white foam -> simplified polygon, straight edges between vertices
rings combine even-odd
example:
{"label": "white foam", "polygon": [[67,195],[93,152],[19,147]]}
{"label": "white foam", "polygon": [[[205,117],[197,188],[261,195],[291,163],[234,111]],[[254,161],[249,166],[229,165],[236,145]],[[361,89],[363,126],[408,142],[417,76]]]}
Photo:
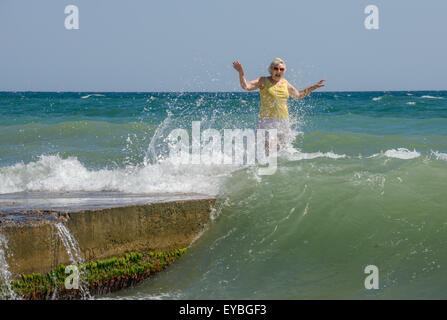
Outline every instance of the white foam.
{"label": "white foam", "polygon": [[92,96],[98,96],[99,97],[104,96],[106,95],[98,94],[89,94],[91,95],[87,95],[80,98],[85,99],[86,99]]}
{"label": "white foam", "polygon": [[421,154],[415,150],[411,151],[405,148],[399,148],[397,149],[392,149],[388,150],[383,154],[386,156],[391,158],[408,159],[413,159],[419,157]]}
{"label": "white foam", "polygon": [[221,179],[236,168],[231,165],[195,165],[191,164],[181,165],[174,165],[170,160],[151,165],[129,166],[125,168],[89,170],[75,157],[71,157],[63,159],[58,155],[41,155],[38,161],[32,162],[26,164],[20,163],[11,166],[0,168],[0,193],[8,193],[30,191],[58,192],[65,191],[114,191],[130,193],[159,193],[174,192],[199,193],[213,195],[217,194]]}
{"label": "white foam", "polygon": [[421,98],[432,99],[445,99],[442,97],[438,97],[427,95],[423,95],[425,96],[421,96]]}
{"label": "white foam", "polygon": [[417,103],[412,101],[410,102],[405,103],[408,105],[414,105]]}
{"label": "white foam", "polygon": [[380,97],[375,97],[371,99],[374,101],[379,101],[384,97],[382,96]]}
{"label": "white foam", "polygon": [[372,158],[373,158],[377,157],[381,155],[380,153],[376,153],[370,156],[366,157],[367,159]]}
{"label": "white foam", "polygon": [[436,151],[432,151],[432,153],[436,158],[438,160],[442,160],[447,161],[447,153],[443,153]]}
{"label": "white foam", "polygon": [[105,296],[98,296],[97,295],[96,300],[156,300],[173,299],[177,299],[177,300],[181,299],[181,297],[180,293],[173,292],[169,293],[150,294],[142,292],[138,292],[134,294],[136,295],[127,295],[129,296],[123,295],[124,296],[119,295],[115,295],[111,297]]}
{"label": "white foam", "polygon": [[348,157],[344,154],[338,154],[331,152],[323,152],[305,153],[292,149],[288,148],[290,149],[280,151],[278,155],[287,159],[288,160],[308,160],[318,158],[327,158],[334,159],[344,158]]}

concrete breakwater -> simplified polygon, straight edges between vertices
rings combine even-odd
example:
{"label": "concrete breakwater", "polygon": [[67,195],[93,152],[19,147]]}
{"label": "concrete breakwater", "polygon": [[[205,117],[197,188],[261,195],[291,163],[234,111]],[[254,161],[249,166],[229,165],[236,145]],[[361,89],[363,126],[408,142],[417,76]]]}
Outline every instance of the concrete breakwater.
{"label": "concrete breakwater", "polygon": [[[35,299],[79,297],[79,293],[68,292],[59,288],[58,295],[54,292],[62,284],[63,273],[62,266],[80,263],[89,274],[86,278],[88,288],[93,290],[92,294],[103,293],[134,284],[148,276],[152,272],[160,271],[179,257],[191,243],[204,229],[210,219],[210,214],[216,199],[204,198],[119,206],[108,208],[93,208],[80,210],[23,210],[19,212],[0,213],[0,233],[7,241],[7,252],[4,256],[10,277],[10,285],[22,298]],[[40,291],[32,287],[41,286]]]}

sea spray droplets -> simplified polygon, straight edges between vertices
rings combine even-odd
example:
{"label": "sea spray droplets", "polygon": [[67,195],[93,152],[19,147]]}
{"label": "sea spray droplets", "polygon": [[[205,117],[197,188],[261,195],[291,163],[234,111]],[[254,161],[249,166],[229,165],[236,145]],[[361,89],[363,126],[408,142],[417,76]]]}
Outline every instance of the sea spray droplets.
{"label": "sea spray droplets", "polygon": [[[71,234],[64,224],[58,222],[55,226],[58,234],[66,250],[70,260],[73,265],[78,266],[84,264],[84,260],[81,255],[79,246],[76,240]],[[80,269],[79,289],[81,293],[83,299],[87,299],[91,298],[88,288],[84,284],[82,278],[82,272]]]}
{"label": "sea spray droplets", "polygon": [[6,254],[8,247],[7,239],[0,233],[0,299],[11,299],[15,300],[20,298],[15,293],[12,289],[11,284],[11,274],[9,270],[9,266],[6,260]]}
{"label": "sea spray droplets", "polygon": [[168,116],[163,121],[157,128],[150,142],[143,162],[144,166],[148,166],[150,164],[154,164],[158,162],[158,161],[163,155],[159,155],[156,153],[160,151],[160,145],[162,145],[164,140],[169,133],[166,132],[172,121],[171,116],[173,115],[168,112]]}

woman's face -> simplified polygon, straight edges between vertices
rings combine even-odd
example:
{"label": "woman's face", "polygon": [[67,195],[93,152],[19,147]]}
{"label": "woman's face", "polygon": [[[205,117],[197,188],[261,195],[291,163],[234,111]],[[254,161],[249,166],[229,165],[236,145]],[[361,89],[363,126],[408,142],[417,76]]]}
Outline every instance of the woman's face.
{"label": "woman's face", "polygon": [[280,65],[275,65],[271,67],[271,73],[273,80],[278,81],[279,81],[284,74],[286,70],[286,67],[282,64],[278,64]]}

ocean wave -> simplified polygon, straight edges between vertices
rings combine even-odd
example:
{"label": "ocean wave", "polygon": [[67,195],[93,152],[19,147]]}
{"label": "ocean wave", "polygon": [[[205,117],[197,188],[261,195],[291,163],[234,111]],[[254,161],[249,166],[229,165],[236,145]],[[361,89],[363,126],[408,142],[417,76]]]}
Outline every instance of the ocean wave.
{"label": "ocean wave", "polygon": [[[447,262],[444,246],[446,228],[445,209],[447,201],[440,188],[446,176],[445,169],[438,166],[431,167],[421,161],[414,161],[401,167],[393,162],[373,161],[372,166],[366,167],[351,159],[347,161],[334,161],[330,164],[306,161],[289,163],[285,169],[258,181],[252,180],[249,169],[226,178],[216,209],[216,218],[211,226],[181,261],[181,268],[174,268],[169,272],[115,297],[120,299],[124,296],[138,298],[141,292],[147,299],[168,293],[167,299],[224,299],[230,297],[234,299],[341,299],[363,298],[376,299],[434,298],[443,299],[447,296],[444,266]],[[388,275],[380,279],[381,289],[373,295],[362,287],[358,275],[369,263],[380,266],[380,273]],[[432,283],[439,283],[427,297],[424,289]],[[266,270],[275,270],[266,277]]]}
{"label": "ocean wave", "polygon": [[380,97],[375,97],[371,99],[374,101],[379,101],[384,97],[382,96]]}
{"label": "ocean wave", "polygon": [[[201,164],[193,164],[187,161],[182,163],[182,159],[190,156],[188,152],[178,158],[168,157],[153,164],[148,162],[136,165],[127,165],[127,167],[90,169],[76,157],[63,158],[59,155],[40,155],[37,161],[32,161],[28,163],[18,163],[0,168],[0,194],[20,192],[111,192],[138,193],[198,193],[210,195],[219,195],[221,183],[235,171],[252,166],[245,164],[236,164],[223,153],[221,162],[216,163],[211,155],[202,154]],[[403,148],[391,149],[365,157],[332,152],[302,152],[291,147],[278,153],[279,166],[287,162],[325,158],[329,160],[346,159],[362,159],[387,157],[408,160],[414,159],[421,156],[420,152]],[[437,160],[447,161],[447,153],[432,150],[431,154]]]}
{"label": "ocean wave", "polygon": [[75,157],[70,157],[63,159],[58,155],[41,155],[38,160],[26,164],[20,163],[10,166],[0,168],[0,194],[7,193],[34,191],[56,192],[85,191],[114,191],[130,193],[164,193],[168,192],[199,193],[211,195],[217,195],[221,179],[232,171],[234,167],[230,166],[206,165],[187,165],[175,166],[169,160],[155,164],[149,164],[145,166],[128,166],[124,168],[111,169],[89,170]]}

